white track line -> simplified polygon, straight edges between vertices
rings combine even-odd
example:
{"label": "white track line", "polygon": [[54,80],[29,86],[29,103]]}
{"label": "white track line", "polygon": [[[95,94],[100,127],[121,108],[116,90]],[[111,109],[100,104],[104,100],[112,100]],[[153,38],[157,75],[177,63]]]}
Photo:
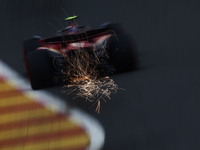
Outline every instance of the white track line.
{"label": "white track line", "polygon": [[57,113],[61,113],[63,114],[67,113],[70,114],[69,117],[70,120],[82,126],[86,129],[86,131],[90,137],[91,142],[89,148],[88,146],[88,150],[99,150],[103,147],[105,138],[105,133],[103,128],[99,122],[95,119],[89,115],[77,108],[69,108],[67,104],[60,98],[44,90],[39,90],[35,91],[31,89],[30,84],[29,82],[3,62],[0,59],[0,74],[9,84],[13,86],[17,89],[19,90],[28,97],[29,97],[36,102],[41,104],[45,107]]}

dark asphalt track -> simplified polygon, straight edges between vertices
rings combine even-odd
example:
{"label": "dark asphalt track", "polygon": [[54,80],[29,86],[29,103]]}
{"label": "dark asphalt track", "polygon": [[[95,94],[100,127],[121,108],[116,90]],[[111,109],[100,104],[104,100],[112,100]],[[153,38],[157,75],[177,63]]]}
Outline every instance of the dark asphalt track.
{"label": "dark asphalt track", "polygon": [[151,0],[106,0],[75,0],[71,1],[57,0],[12,0],[6,1],[0,0],[0,58],[9,65],[20,73],[24,75],[25,69],[23,62],[21,42],[25,39],[27,39],[35,35],[40,35],[44,37],[52,36],[56,30],[46,22],[49,22],[59,29],[63,27],[51,16],[53,15],[62,21],[66,16],[60,8],[61,6],[70,15],[77,14],[81,16],[79,20],[77,20],[79,24],[87,24],[93,27],[97,27],[102,23],[107,21],[118,22],[122,22],[127,30],[132,34],[137,43],[141,64],[141,69],[137,71],[116,75],[112,77],[119,86],[127,91],[120,90],[105,104],[102,102],[100,114],[95,113],[93,108],[88,111],[88,107],[92,104],[85,103],[83,99],[78,99],[72,100],[72,96],[61,93],[61,86],[49,88],[47,90],[65,99],[69,102],[81,108],[97,118],[101,122],[105,129],[106,133],[105,150],[191,150],[200,150],[200,144],[200,66],[200,12],[198,0]]}

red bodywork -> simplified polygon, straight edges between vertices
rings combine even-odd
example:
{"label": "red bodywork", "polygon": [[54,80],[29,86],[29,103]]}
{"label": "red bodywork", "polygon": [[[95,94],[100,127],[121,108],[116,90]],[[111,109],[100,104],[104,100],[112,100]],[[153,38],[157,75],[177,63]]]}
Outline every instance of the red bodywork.
{"label": "red bodywork", "polygon": [[[87,48],[94,48],[99,46],[103,46],[104,42],[113,34],[104,34],[95,37],[89,40],[87,39],[82,39],[80,38],[78,42],[68,41],[64,41],[64,40],[60,42],[52,42],[46,43],[44,39],[38,41],[43,44],[42,45],[42,46],[37,48],[36,50],[44,50],[44,49],[48,50],[52,52],[59,53],[63,53],[67,54],[70,50],[73,50]],[[64,43],[64,47],[63,45]]]}

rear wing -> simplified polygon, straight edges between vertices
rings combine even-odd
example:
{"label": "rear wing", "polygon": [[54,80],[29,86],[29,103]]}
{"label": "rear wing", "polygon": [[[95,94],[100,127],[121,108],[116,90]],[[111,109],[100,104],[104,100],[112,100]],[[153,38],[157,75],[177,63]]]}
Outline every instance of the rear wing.
{"label": "rear wing", "polygon": [[41,43],[50,43],[54,44],[71,43],[80,41],[89,40],[105,34],[115,34],[114,31],[110,30],[109,26],[104,28],[96,29],[97,30],[92,30],[78,34],[70,34],[62,36],[61,36],[50,38],[42,39],[38,41]]}

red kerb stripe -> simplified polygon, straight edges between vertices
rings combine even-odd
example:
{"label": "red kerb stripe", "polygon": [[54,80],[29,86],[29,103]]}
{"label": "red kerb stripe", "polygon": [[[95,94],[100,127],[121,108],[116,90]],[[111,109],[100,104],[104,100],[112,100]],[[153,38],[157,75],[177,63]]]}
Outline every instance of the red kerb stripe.
{"label": "red kerb stripe", "polygon": [[43,134],[33,135],[25,137],[16,138],[3,140],[0,141],[0,148],[12,146],[15,146],[23,144],[34,143],[44,141],[42,142],[46,141],[50,140],[49,141],[61,138],[69,138],[75,136],[73,137],[80,135],[85,134],[84,130],[80,128],[76,128],[76,129],[67,130],[50,133],[47,133]]}
{"label": "red kerb stripe", "polygon": [[6,114],[10,113],[24,111],[32,110],[40,108],[42,108],[44,107],[34,102],[29,101],[31,102],[30,103],[20,104],[9,106],[4,107],[0,109],[0,115],[4,114],[8,113]]}
{"label": "red kerb stripe", "polygon": [[13,97],[17,96],[22,95],[22,93],[14,89],[13,90],[5,91],[0,91],[0,99],[3,98]]}
{"label": "red kerb stripe", "polygon": [[40,125],[46,124],[54,122],[64,121],[62,120],[65,119],[63,115],[51,115],[51,116],[36,118],[24,120],[8,123],[0,124],[0,131],[13,129],[25,127],[30,126],[28,125],[34,126],[39,124]]}

